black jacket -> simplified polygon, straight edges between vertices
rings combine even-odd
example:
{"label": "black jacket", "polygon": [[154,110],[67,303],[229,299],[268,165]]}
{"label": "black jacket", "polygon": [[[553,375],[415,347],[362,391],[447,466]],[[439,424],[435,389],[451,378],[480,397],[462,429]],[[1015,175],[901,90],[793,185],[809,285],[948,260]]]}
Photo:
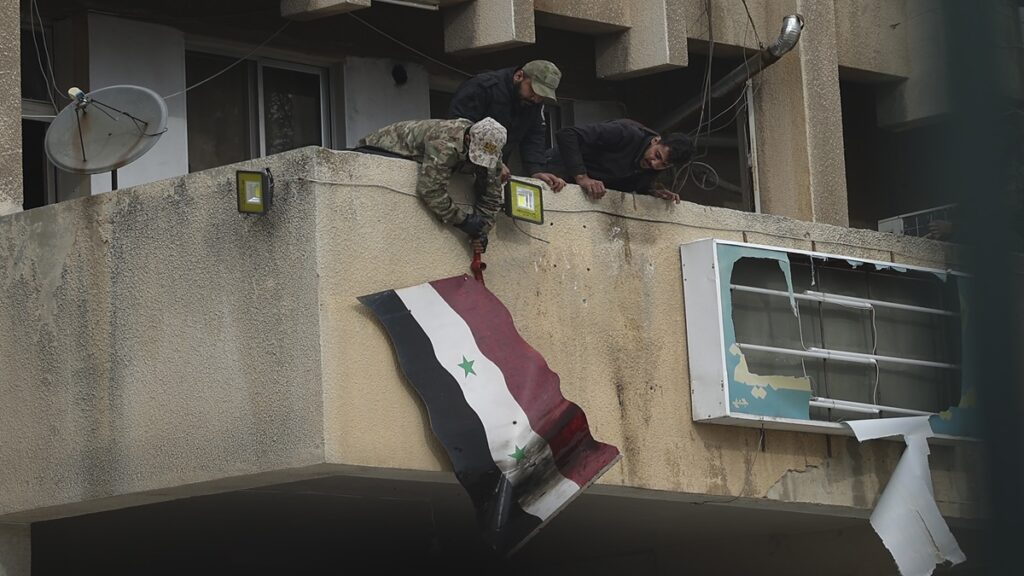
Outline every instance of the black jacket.
{"label": "black jacket", "polygon": [[518,144],[523,165],[528,175],[541,171],[545,160],[545,128],[542,104],[523,105],[513,85],[513,76],[516,68],[507,68],[477,75],[467,80],[460,85],[452,99],[448,113],[449,118],[465,118],[475,122],[489,116],[507,129],[507,142],[503,150],[503,157],[506,162]]}
{"label": "black jacket", "polygon": [[576,175],[585,174],[594,179],[602,181],[606,187],[621,191],[647,193],[658,174],[656,170],[640,168],[640,162],[652,139],[659,134],[633,120],[621,119],[594,124],[564,128],[556,133],[557,146],[548,151],[546,171],[552,172],[572,183]]}

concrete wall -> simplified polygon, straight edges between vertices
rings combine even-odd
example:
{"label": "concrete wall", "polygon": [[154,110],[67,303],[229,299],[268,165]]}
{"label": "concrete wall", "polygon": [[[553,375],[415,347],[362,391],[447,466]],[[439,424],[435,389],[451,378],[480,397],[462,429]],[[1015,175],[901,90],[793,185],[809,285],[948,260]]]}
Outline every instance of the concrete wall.
{"label": "concrete wall", "polygon": [[0,524],[0,576],[29,576],[31,572],[31,560],[30,529],[28,525],[6,524]]}
{"label": "concrete wall", "polygon": [[[127,84],[147,87],[163,97],[185,89],[184,34],[174,28],[96,14],[88,14],[88,31],[90,89],[94,90],[114,85]],[[188,173],[188,158],[185,97],[179,96],[166,101],[168,111],[167,132],[161,136],[157,144],[142,157],[118,171],[118,187],[128,187]],[[111,179],[108,172],[91,176],[91,188],[93,195],[111,190]]]}
{"label": "concrete wall", "polygon": [[[314,196],[293,194],[282,185],[271,215],[243,217],[236,211],[233,169],[223,169],[35,209],[1,219],[0,228],[0,290],[4,304],[0,316],[0,393],[7,413],[0,418],[0,518],[13,511],[98,501],[109,496],[131,494],[136,504],[168,496],[136,496],[143,492],[323,462],[322,401],[317,305]],[[309,154],[262,162],[282,174],[311,174]]]}
{"label": "concrete wall", "polygon": [[757,146],[758,179],[762,212],[841,226],[849,224],[835,28],[833,1],[790,0],[773,4],[769,13],[779,22],[786,14],[801,13],[806,23],[798,45],[755,80],[756,92],[754,106]]}
{"label": "concrete wall", "polygon": [[835,3],[835,31],[839,66],[881,79],[888,76],[892,79],[904,78],[910,73],[910,61],[907,40],[909,24],[906,6],[909,0],[848,0]]}
{"label": "concrete wall", "polygon": [[[425,69],[417,64],[386,59],[350,58],[346,59],[341,71],[343,88],[344,141],[341,147],[351,147],[357,145],[359,139],[371,132],[389,124],[404,120],[430,118],[429,78]],[[398,85],[392,77],[392,68],[398,64],[405,68],[408,78],[406,84]]]}
{"label": "concrete wall", "polygon": [[[241,216],[235,212],[232,166],[0,218],[0,396],[0,461],[14,464],[0,468],[0,520],[27,521],[311,474],[358,469],[394,476],[448,471],[447,460],[431,433],[422,406],[400,373],[386,335],[356,296],[468,272],[470,253],[460,233],[436,223],[415,196],[416,165],[408,161],[307,148],[270,158],[279,195],[269,216]],[[599,205],[590,202],[574,186],[546,197],[547,222],[528,231],[550,243],[530,239],[502,217],[488,253],[487,285],[507,304],[522,334],[560,375],[564,394],[586,410],[595,437],[619,446],[626,457],[602,479],[600,488],[677,499],[739,498],[741,504],[864,516],[868,513],[902,450],[900,443],[833,438],[830,451],[822,435],[768,431],[766,452],[758,452],[759,430],[692,423],[678,245],[708,236],[939,267],[952,264],[939,245],[928,241],[685,204],[673,207],[657,199],[610,193]],[[968,471],[978,467],[971,446],[934,447],[931,458],[937,498],[944,513],[968,517],[978,514],[978,495]]]}
{"label": "concrete wall", "polygon": [[946,36],[943,4],[924,0],[906,0],[905,13],[906,42],[908,55],[908,78],[904,81],[886,86],[880,90],[878,100],[878,122],[880,126],[899,127],[922,122],[948,112]]}
{"label": "concrete wall", "polygon": [[[529,238],[504,220],[487,253],[487,284],[510,309],[524,338],[542,353],[561,378],[564,395],[583,406],[596,437],[620,446],[626,457],[606,475],[601,484],[693,495],[745,496],[762,504],[830,505],[867,512],[903,448],[896,443],[882,442],[861,446],[851,439],[834,437],[831,458],[823,435],[768,432],[769,450],[754,458],[759,437],[756,430],[693,424],[691,418],[678,244],[708,236],[945,267],[944,255],[924,241],[685,204],[673,210],[657,199],[611,193],[599,206],[587,202],[575,186],[545,198],[547,223],[528,231],[549,241],[549,245]],[[321,326],[324,376],[325,384],[325,451],[329,462],[432,470],[444,465],[443,453],[431,436],[418,400],[403,382],[396,363],[380,360],[392,354],[384,332],[355,300],[356,296],[467,272],[470,255],[459,235],[425,217],[418,201],[388,188],[410,192],[415,186],[414,166],[399,160],[331,156],[332,172],[360,182],[373,182],[377,189],[328,184],[318,191],[318,212],[326,225],[320,229]],[[967,447],[936,447],[932,456],[939,499],[947,513],[972,515],[972,489],[963,462],[974,456]],[[371,444],[361,440],[361,434],[388,421],[389,425]],[[382,193],[390,214],[384,219],[371,217]],[[347,239],[371,237],[381,242],[380,250]],[[633,216],[666,223],[639,222]]]}
{"label": "concrete wall", "polygon": [[0,25],[2,29],[0,36],[0,95],[0,174],[4,175],[0,182],[0,215],[21,211],[23,202],[22,180],[21,93],[20,28],[19,3],[12,0],[0,3]]}

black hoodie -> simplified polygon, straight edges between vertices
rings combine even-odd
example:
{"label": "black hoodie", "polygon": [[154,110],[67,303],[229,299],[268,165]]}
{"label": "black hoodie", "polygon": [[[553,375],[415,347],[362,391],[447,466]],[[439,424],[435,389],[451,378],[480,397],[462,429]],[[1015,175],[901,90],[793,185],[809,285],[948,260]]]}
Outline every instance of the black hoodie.
{"label": "black hoodie", "polygon": [[576,175],[586,174],[591,178],[602,181],[607,188],[621,191],[647,193],[658,174],[657,170],[641,168],[640,163],[652,139],[658,136],[656,132],[633,120],[620,119],[600,123],[564,128],[556,133],[557,146],[548,151],[546,171],[551,172],[572,183]]}
{"label": "black hoodie", "polygon": [[523,104],[513,83],[513,75],[518,68],[506,68],[497,71],[480,74],[467,80],[460,85],[453,97],[448,112],[449,118],[466,118],[476,123],[486,117],[492,118],[507,129],[507,142],[503,150],[503,160],[507,161],[516,146],[520,147],[521,160],[526,173],[531,175],[540,171],[544,164],[545,140],[545,126],[542,113],[544,107],[540,104]]}

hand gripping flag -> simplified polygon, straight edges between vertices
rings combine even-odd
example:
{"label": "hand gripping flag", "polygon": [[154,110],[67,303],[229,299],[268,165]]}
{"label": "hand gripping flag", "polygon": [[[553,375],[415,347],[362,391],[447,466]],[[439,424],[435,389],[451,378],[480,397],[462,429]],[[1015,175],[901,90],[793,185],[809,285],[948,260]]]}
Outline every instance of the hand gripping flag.
{"label": "hand gripping flag", "polygon": [[485,541],[498,553],[509,556],[621,457],[617,448],[592,438],[584,411],[561,395],[558,376],[550,370],[542,356],[521,338],[505,306],[479,282],[460,276],[358,298],[374,312],[389,334],[404,374],[426,404],[432,429],[448,453],[456,475],[473,502]]}

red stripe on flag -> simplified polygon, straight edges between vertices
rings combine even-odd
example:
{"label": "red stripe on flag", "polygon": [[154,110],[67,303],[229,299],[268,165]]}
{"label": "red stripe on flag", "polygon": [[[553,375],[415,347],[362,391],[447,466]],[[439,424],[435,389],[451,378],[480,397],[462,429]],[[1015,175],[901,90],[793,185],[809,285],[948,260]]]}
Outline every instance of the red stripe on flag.
{"label": "red stripe on flag", "polygon": [[498,298],[480,284],[465,275],[431,282],[434,288],[449,305],[468,325],[480,350],[500,369],[512,395],[525,412],[534,431],[549,444],[556,464],[562,474],[582,487],[590,482],[618,457],[618,450],[613,446],[596,441],[591,435],[585,413],[575,404],[565,399],[561,392],[558,375],[551,371],[543,357],[522,338],[516,329],[511,315]]}

